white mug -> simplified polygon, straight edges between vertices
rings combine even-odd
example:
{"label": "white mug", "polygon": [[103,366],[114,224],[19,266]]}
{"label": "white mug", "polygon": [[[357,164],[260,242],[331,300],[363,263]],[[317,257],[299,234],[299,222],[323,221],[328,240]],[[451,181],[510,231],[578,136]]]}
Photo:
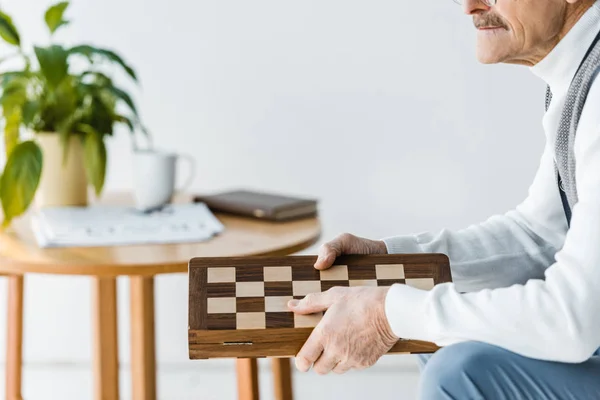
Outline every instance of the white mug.
{"label": "white mug", "polygon": [[[176,192],[183,191],[192,183],[195,173],[195,164],[193,159],[190,155],[172,153],[148,149],[143,150],[134,150],[133,155],[133,187],[135,206],[140,211],[150,211],[161,208],[172,201],[172,199]],[[186,161],[189,165],[189,175],[184,184],[180,188],[176,188],[177,166],[179,160]]]}

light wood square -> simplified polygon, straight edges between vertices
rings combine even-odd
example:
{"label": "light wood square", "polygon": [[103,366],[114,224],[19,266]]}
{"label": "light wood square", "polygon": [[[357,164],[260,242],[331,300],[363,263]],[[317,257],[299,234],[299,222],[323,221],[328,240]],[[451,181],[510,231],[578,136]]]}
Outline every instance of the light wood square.
{"label": "light wood square", "polygon": [[236,297],[264,297],[264,282],[236,282]]}
{"label": "light wood square", "polygon": [[292,281],[292,268],[289,266],[279,266],[275,267],[264,267],[264,282]]}
{"label": "light wood square", "polygon": [[293,281],[293,296],[305,296],[311,293],[321,293],[321,281]]}
{"label": "light wood square", "polygon": [[411,279],[405,279],[406,285],[420,289],[427,290],[431,290],[434,286],[434,282],[433,278],[415,278]]}
{"label": "light wood square", "polygon": [[330,281],[334,280],[335,281],[348,280],[348,269],[347,265],[333,265],[333,266],[325,270],[320,271],[320,279],[326,281]]}
{"label": "light wood square", "polygon": [[291,296],[266,296],[265,299],[265,312],[291,312],[287,305],[288,302],[294,298]]}
{"label": "light wood square", "polygon": [[208,268],[207,273],[207,283],[218,283],[235,282],[236,270],[234,267],[226,267],[222,268]]}
{"label": "light wood square", "polygon": [[405,277],[404,268],[403,264],[386,264],[382,265],[376,265],[376,275],[377,279],[381,280],[392,279],[404,279]]}
{"label": "light wood square", "polygon": [[315,328],[323,316],[323,312],[318,313],[308,315],[294,314],[294,328]]}
{"label": "light wood square", "polygon": [[237,312],[236,311],[236,298],[233,297],[229,298],[207,298],[207,314],[233,313]]}
{"label": "light wood square", "polygon": [[349,285],[350,287],[357,286],[377,286],[377,280],[351,280],[349,281]]}
{"label": "light wood square", "polygon": [[236,329],[264,329],[266,325],[266,317],[264,312],[248,312],[246,313],[240,313],[236,314]]}

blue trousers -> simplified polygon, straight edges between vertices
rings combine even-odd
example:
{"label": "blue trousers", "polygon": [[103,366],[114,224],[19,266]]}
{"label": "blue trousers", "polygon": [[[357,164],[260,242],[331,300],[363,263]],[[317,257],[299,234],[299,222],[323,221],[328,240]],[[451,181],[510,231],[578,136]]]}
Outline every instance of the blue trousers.
{"label": "blue trousers", "polygon": [[421,400],[494,400],[498,399],[515,400],[589,400],[600,400],[600,349],[588,360],[579,364],[544,361],[525,357],[502,348],[479,342],[463,342],[441,348],[437,353],[417,356],[421,369],[421,376],[419,390]]}

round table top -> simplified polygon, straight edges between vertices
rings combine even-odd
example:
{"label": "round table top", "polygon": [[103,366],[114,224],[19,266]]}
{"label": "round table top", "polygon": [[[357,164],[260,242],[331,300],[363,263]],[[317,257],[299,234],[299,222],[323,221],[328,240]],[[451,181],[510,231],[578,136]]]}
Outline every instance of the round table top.
{"label": "round table top", "polygon": [[[99,247],[42,248],[37,246],[27,215],[14,220],[10,228],[0,234],[0,274],[48,273],[55,274],[108,276],[129,275],[152,275],[168,273],[187,273],[189,259],[197,257],[246,256],[269,255],[287,255],[304,249],[315,243],[321,235],[321,226],[318,218],[308,218],[285,222],[271,222],[214,212],[225,228],[223,232],[206,241],[195,243],[138,245]],[[121,195],[117,196],[113,195],[108,202],[128,203],[128,197]]]}

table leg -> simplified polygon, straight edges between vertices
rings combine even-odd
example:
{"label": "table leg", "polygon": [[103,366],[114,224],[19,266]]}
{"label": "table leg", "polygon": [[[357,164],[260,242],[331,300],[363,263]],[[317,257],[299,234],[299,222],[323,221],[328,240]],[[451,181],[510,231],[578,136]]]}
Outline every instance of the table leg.
{"label": "table leg", "polygon": [[21,393],[22,367],[22,345],[23,323],[23,291],[24,281],[23,276],[8,276],[8,287],[7,342],[6,355],[7,359],[6,366],[6,400],[22,400]]}
{"label": "table leg", "polygon": [[94,336],[94,362],[95,400],[115,400],[119,399],[118,348],[117,325],[117,307],[116,278],[106,278],[94,277],[93,282]]}
{"label": "table leg", "polygon": [[290,359],[286,358],[272,358],[272,368],[274,387],[275,400],[293,400],[292,380],[290,363]]}
{"label": "table leg", "polygon": [[156,400],[156,372],[155,349],[155,330],[154,307],[154,277],[131,276],[130,281],[131,311],[131,342],[132,384],[133,400]]}
{"label": "table leg", "polygon": [[237,359],[236,362],[237,375],[238,393],[238,400],[259,400],[258,371],[257,359]]}

